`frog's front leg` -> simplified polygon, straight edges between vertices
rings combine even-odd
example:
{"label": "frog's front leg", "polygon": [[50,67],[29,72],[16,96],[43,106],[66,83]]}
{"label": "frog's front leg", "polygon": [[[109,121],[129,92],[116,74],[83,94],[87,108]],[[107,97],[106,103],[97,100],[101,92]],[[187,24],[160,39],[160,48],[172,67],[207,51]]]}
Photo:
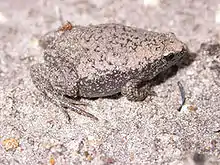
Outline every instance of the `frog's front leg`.
{"label": "frog's front leg", "polygon": [[[78,89],[77,87],[73,87],[71,91],[67,92],[67,90],[66,90],[69,86],[62,87],[63,81],[62,75],[59,72],[59,70],[51,69],[51,67],[43,64],[36,64],[31,67],[31,68],[30,72],[32,80],[37,89],[42,92],[42,93],[45,97],[47,99],[56,105],[60,106],[61,107],[70,109],[79,114],[82,115],[89,117],[93,119],[98,120],[95,116],[76,106],[74,105],[78,104],[82,104],[79,102],[75,102],[71,99],[65,96],[65,94],[71,94],[72,97],[77,97]],[[68,114],[64,111],[69,120],[70,119]]]}
{"label": "frog's front leg", "polygon": [[144,83],[143,85],[143,81],[136,79],[132,79],[130,80],[123,86],[121,90],[121,94],[127,97],[128,100],[133,101],[141,101],[145,99],[148,95],[152,94],[151,87],[150,89],[150,84],[148,83]]}

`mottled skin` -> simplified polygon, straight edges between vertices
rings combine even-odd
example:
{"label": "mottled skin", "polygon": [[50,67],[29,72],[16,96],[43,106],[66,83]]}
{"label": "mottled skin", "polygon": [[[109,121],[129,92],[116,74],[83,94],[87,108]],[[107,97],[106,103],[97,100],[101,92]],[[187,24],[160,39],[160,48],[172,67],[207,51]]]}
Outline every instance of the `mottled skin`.
{"label": "mottled skin", "polygon": [[143,29],[126,26],[118,24],[99,24],[101,25],[78,26],[74,26],[70,29],[64,30],[60,30],[46,34],[41,41],[41,44],[44,49],[44,57],[45,63],[33,65],[31,69],[31,75],[33,82],[39,90],[43,92],[54,103],[73,109],[81,114],[95,118],[94,116],[75,106],[67,96],[74,98],[79,97],[84,97],[88,98],[110,96],[120,92],[130,100],[135,101],[144,100],[149,93],[149,88],[148,81],[153,78],[162,71],[177,63],[186,51],[186,45],[177,39],[173,33],[160,33],[149,31]]}

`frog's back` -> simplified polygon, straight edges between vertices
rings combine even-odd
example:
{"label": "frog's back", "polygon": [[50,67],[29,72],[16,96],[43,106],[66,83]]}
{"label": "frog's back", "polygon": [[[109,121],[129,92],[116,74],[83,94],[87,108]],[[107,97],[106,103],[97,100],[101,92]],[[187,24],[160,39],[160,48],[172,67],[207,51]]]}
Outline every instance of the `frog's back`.
{"label": "frog's back", "polygon": [[[127,70],[127,67],[136,69],[140,65],[147,65],[147,63],[156,59],[160,56],[163,45],[159,42],[161,33],[147,31],[142,29],[134,28],[118,24],[100,24],[102,25],[79,26],[75,26],[70,30],[64,32],[51,44],[50,48],[54,49],[54,54],[51,54],[51,50],[48,51],[48,56],[58,56],[57,60],[72,64],[80,70],[88,70],[92,71],[94,67],[99,70],[115,70],[116,68],[120,70]],[[158,53],[154,54],[156,50]]]}
{"label": "frog's back", "polygon": [[[114,71],[127,72],[131,70],[139,70],[150,65],[151,63],[155,63],[158,59],[161,59],[166,52],[166,45],[170,45],[165,43],[168,39],[171,42],[175,43],[176,41],[175,35],[171,36],[167,35],[167,34],[148,31],[139,28],[135,28],[118,24],[110,23],[112,24],[106,24],[83,26],[73,26],[71,30],[67,30],[60,33],[58,32],[52,44],[47,48],[45,52],[46,60],[50,61],[57,60],[56,63],[63,63],[68,64],[75,67],[80,77],[85,77],[90,76],[94,73],[99,75]],[[171,50],[175,53],[176,50]]]}

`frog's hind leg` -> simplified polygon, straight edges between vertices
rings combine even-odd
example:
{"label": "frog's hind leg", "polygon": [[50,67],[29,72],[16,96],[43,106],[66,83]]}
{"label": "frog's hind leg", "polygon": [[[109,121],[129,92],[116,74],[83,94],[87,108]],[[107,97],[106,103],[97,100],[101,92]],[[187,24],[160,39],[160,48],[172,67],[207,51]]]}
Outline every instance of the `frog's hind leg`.
{"label": "frog's hind leg", "polygon": [[[98,120],[98,118],[82,109],[75,105],[84,105],[84,103],[80,103],[80,102],[62,95],[58,92],[55,92],[58,90],[54,90],[52,83],[51,85],[51,80],[49,80],[50,74],[52,73],[50,67],[46,65],[42,64],[36,64],[32,66],[30,72],[32,80],[36,87],[45,97],[47,99],[58,106],[68,108],[81,115],[83,115],[89,117],[93,119]],[[69,120],[70,118],[66,111],[64,111]]]}
{"label": "frog's hind leg", "polygon": [[[56,105],[62,108],[63,108],[67,108],[81,115],[91,118],[95,120],[98,120],[98,118],[91,114],[92,113],[87,112],[81,108],[80,108],[77,106],[76,105],[85,105],[84,103],[76,102],[75,102],[75,106],[73,100],[67,97],[55,94],[51,94],[51,93],[44,92],[45,97],[50,101]],[[68,121],[70,121],[70,117],[68,113],[65,109],[63,109],[63,111],[68,119]]]}
{"label": "frog's hind leg", "polygon": [[152,94],[153,92],[151,91],[151,87],[149,83],[143,83],[143,81],[135,79],[132,79],[130,80],[123,86],[121,90],[121,94],[127,97],[128,100],[133,101],[143,101],[147,96]]}

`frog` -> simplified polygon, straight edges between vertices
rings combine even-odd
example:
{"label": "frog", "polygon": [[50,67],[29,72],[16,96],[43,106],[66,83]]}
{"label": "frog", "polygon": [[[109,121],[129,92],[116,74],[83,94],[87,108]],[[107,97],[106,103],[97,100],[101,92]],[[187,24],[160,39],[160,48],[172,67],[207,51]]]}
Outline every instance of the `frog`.
{"label": "frog", "polygon": [[98,120],[94,115],[80,108],[78,98],[99,98],[117,95],[119,93],[130,101],[143,101],[151,92],[151,87],[150,83],[154,77],[179,62],[188,50],[186,44],[178,39],[174,33],[170,32],[162,33],[148,30],[141,28],[115,23],[110,23],[82,26],[84,25],[73,25],[69,22],[57,30],[46,33],[40,40],[40,44],[43,49],[44,62],[32,65],[30,71],[31,78],[33,83],[40,92],[47,98],[56,105],[70,109],[82,115]]}

